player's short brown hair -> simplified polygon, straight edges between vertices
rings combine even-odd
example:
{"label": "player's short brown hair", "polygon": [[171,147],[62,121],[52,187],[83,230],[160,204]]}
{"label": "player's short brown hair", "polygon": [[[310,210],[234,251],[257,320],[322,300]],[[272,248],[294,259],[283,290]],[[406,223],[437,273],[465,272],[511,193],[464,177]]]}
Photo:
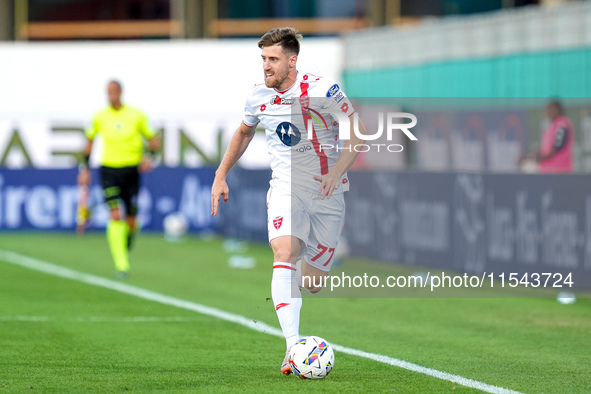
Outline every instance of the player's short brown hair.
{"label": "player's short brown hair", "polygon": [[300,41],[302,38],[302,34],[296,29],[289,27],[285,27],[283,28],[275,28],[270,30],[262,36],[258,43],[258,47],[262,49],[264,47],[280,44],[285,54],[292,54],[299,55],[300,47]]}

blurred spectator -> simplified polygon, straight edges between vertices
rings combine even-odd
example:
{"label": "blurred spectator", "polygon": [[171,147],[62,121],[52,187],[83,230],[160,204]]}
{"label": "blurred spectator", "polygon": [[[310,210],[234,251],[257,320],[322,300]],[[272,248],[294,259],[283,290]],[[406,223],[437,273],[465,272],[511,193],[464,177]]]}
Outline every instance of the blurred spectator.
{"label": "blurred spectator", "polygon": [[528,160],[532,160],[538,163],[539,172],[546,173],[565,173],[573,171],[573,156],[574,130],[571,120],[564,115],[564,110],[562,104],[557,100],[551,100],[546,107],[546,113],[550,121],[550,123],[543,133],[542,137],[540,150],[536,152],[532,152],[520,158],[520,166]]}

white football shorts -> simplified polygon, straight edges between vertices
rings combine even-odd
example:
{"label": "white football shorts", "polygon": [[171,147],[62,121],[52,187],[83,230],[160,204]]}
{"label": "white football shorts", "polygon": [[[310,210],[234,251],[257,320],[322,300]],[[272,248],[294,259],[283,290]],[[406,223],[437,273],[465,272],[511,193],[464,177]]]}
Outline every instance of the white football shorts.
{"label": "white football shorts", "polygon": [[321,194],[304,191],[291,192],[290,187],[279,183],[273,183],[267,194],[267,205],[269,241],[281,236],[293,236],[299,238],[303,243],[298,258],[304,257],[307,262],[318,269],[329,272],[333,262],[333,258],[344,223],[345,211],[344,193],[333,194],[330,199],[321,200]]}

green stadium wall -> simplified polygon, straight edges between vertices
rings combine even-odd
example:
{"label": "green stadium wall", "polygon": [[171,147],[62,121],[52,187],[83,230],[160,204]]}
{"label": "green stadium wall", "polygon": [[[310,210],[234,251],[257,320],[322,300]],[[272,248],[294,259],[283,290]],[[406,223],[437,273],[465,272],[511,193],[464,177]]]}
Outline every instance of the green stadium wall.
{"label": "green stadium wall", "polygon": [[553,96],[568,97],[591,97],[591,67],[591,47],[558,51],[525,53],[494,57],[474,59],[453,60],[405,67],[392,67],[377,69],[353,70],[344,70],[344,81],[348,95],[352,97],[549,97]]}

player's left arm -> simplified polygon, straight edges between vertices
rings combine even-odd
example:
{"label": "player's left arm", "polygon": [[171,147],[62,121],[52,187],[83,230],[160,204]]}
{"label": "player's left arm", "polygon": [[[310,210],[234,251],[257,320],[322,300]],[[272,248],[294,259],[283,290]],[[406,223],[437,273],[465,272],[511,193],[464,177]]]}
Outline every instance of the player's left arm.
{"label": "player's left arm", "polygon": [[[332,169],[327,174],[320,176],[314,176],[315,180],[320,182],[319,191],[322,195],[322,199],[331,197],[334,190],[340,186],[342,177],[351,167],[355,162],[359,154],[354,148],[355,146],[365,143],[357,134],[354,129],[355,126],[352,115],[349,117],[350,121],[350,139],[345,141],[345,145],[340,155]],[[359,119],[358,132],[363,135],[366,134],[365,129],[361,121]]]}
{"label": "player's left arm", "polygon": [[148,155],[149,157],[153,162],[156,158],[156,156],[161,149],[161,139],[159,135],[158,134],[148,140]]}

